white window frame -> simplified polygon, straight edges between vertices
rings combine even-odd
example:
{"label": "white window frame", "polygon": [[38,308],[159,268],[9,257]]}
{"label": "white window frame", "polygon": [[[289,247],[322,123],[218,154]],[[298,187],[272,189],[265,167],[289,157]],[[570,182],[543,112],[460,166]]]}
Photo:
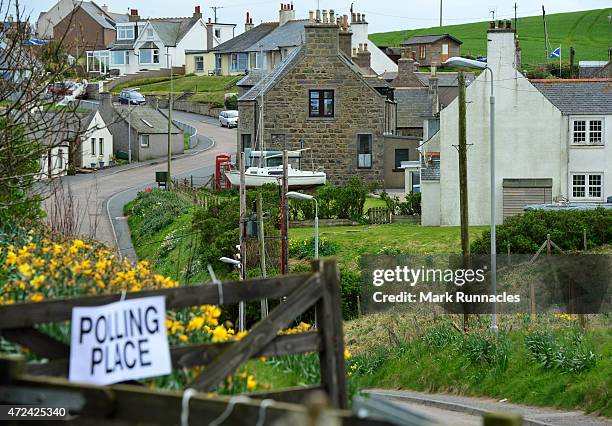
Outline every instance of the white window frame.
{"label": "white window frame", "polygon": [[100,138],[98,139],[99,145],[99,151],[98,155],[103,156],[104,154],[104,138]]}
{"label": "white window frame", "polygon": [[[139,49],[139,64],[144,65],[155,65],[159,64],[159,57],[160,59],[159,53],[159,49]],[[142,59],[142,51],[150,51],[151,55],[151,57],[150,62],[144,62]],[[157,56],[157,62],[154,61]]]}
{"label": "white window frame", "polygon": [[[606,142],[605,139],[605,121],[604,117],[573,117],[570,121],[570,141],[571,145],[576,146],[604,146]],[[585,141],[575,142],[575,123],[584,121],[585,127],[584,131],[585,135]],[[591,129],[591,122],[601,122],[601,140],[596,142],[592,142]]]}
{"label": "white window frame", "polygon": [[[368,134],[362,133],[364,134],[358,134],[357,141],[357,151],[358,156],[357,161],[357,169],[372,169],[373,157],[373,134]],[[362,136],[367,138],[367,142],[369,143],[368,151],[370,152],[364,153],[361,152],[361,140]]]}
{"label": "white window frame", "polygon": [[222,35],[222,31],[221,28],[216,28],[214,31],[214,37],[218,39],[221,39]]}
{"label": "white window frame", "polygon": [[[129,65],[129,51],[112,51],[110,56],[111,58],[111,65]],[[122,52],[123,60],[122,62],[115,62],[115,53],[119,56]]]}
{"label": "white window frame", "polygon": [[91,138],[90,139],[90,155],[95,156],[96,150],[96,139],[97,138],[93,137]]}
{"label": "white window frame", "polygon": [[[149,135],[147,134],[140,134],[139,137],[139,144],[141,148],[149,148],[150,144]],[[143,142],[146,140],[146,143]]]}
{"label": "white window frame", "polygon": [[[602,201],[605,195],[604,180],[604,172],[572,172],[570,176],[570,182],[571,186],[570,189],[570,199],[574,200],[587,201]],[[590,195],[591,184],[590,183],[590,176],[600,176],[600,197],[595,197]],[[574,187],[575,189],[574,180],[574,176],[584,176],[584,196],[578,196],[574,195]]]}
{"label": "white window frame", "polygon": [[447,43],[443,43],[442,46],[442,55],[449,55],[449,44]]}
{"label": "white window frame", "polygon": [[[135,33],[133,25],[118,25],[117,28],[117,40],[133,40],[134,38]],[[130,35],[126,35],[126,33],[128,34]]]}
{"label": "white window frame", "polygon": [[[230,53],[230,72],[246,72],[249,68],[248,64],[249,60],[249,57],[247,53]],[[242,59],[244,60],[243,67],[240,67],[241,63],[240,60]],[[234,60],[235,57],[235,62]]]}
{"label": "white window frame", "polygon": [[[205,71],[205,63],[204,56],[200,55],[198,55],[194,57],[194,70],[197,72],[201,72]],[[198,67],[198,59],[202,60],[201,61],[201,67]]]}
{"label": "white window frame", "polygon": [[150,40],[154,38],[154,32],[152,28],[147,28],[146,31],[146,37],[149,41]]}

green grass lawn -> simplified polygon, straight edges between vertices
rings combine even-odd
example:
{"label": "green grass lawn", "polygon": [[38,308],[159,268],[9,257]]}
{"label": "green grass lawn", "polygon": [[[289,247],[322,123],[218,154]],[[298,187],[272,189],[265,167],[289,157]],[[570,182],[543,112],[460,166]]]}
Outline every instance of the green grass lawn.
{"label": "green grass lawn", "polygon": [[[604,60],[608,59],[609,27],[608,16],[610,12],[609,8],[547,15],[547,22],[550,44],[553,49],[561,45],[563,59],[569,61],[569,47],[573,46],[575,50],[575,59],[576,63],[580,60]],[[463,41],[461,48],[462,55],[486,55],[486,32],[488,28],[488,22],[478,22],[465,24],[372,34],[369,38],[378,46],[399,46],[401,42],[415,35],[420,35],[448,33]],[[542,16],[531,16],[518,19],[518,34],[521,47],[523,64],[530,66],[545,63]]]}
{"label": "green grass lawn", "polygon": [[[382,248],[398,249],[405,253],[423,254],[438,253],[455,253],[460,251],[460,227],[423,227],[418,225],[395,223],[397,224],[377,225],[343,226],[339,227],[320,227],[319,232],[321,238],[335,242],[338,246],[337,256],[341,264],[350,268],[357,268],[359,257],[363,254],[377,254]],[[310,238],[314,235],[314,228],[290,228],[289,235],[290,240],[304,240]],[[473,227],[470,229],[471,239],[475,238],[488,227]]]}

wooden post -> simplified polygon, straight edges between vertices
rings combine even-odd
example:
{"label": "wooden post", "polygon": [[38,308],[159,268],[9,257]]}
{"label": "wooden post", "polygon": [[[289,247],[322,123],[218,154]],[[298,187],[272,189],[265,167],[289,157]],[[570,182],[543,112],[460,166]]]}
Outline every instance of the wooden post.
{"label": "wooden post", "polygon": [[587,243],[586,228],[583,228],[583,245],[585,252],[588,248],[587,247]]}
{"label": "wooden post", "polygon": [[288,274],[288,200],[287,196],[288,188],[288,150],[283,150],[283,171],[282,186],[281,209],[282,216],[281,219],[281,261],[281,274]]}
{"label": "wooden post", "polygon": [[552,249],[550,233],[548,233],[547,236],[546,244],[547,256],[550,256],[552,253]]}
{"label": "wooden post", "polygon": [[[245,281],[246,277],[246,268],[247,264],[246,259],[246,192],[245,175],[244,156],[244,152],[240,152],[240,225],[239,229],[240,233],[240,259],[241,265],[240,272],[242,281]],[[245,302],[241,301],[239,304],[239,331],[241,332],[246,329],[246,323]]]}
{"label": "wooden post", "polygon": [[[261,192],[258,192],[256,204],[257,215],[259,252],[261,273],[263,278],[266,278],[267,275],[266,268],[265,237],[264,232],[263,209],[262,204],[263,206],[262,196]],[[261,318],[267,317],[268,313],[268,302],[267,298],[261,299]]]}
{"label": "wooden post", "polygon": [[461,240],[462,254],[465,260],[470,255],[469,236],[468,195],[467,155],[466,117],[465,75],[460,71],[458,75],[459,99],[459,140],[458,144],[459,158],[460,213],[461,233]]}
{"label": "wooden post", "polygon": [[511,246],[510,242],[507,242],[507,254],[508,266],[512,265],[511,264]]}
{"label": "wooden post", "polygon": [[313,270],[322,273],[322,296],[316,306],[317,321],[322,340],[322,350],[319,354],[321,377],[321,384],[328,394],[331,403],[334,408],[344,409],[348,408],[348,389],[346,379],[344,352],[342,307],[341,303],[339,269],[335,260],[313,261]]}

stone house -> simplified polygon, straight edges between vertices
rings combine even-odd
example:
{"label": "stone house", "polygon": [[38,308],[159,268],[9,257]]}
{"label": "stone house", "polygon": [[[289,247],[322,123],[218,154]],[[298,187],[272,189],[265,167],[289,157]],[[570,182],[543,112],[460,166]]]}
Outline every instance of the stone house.
{"label": "stone house", "polygon": [[436,35],[420,35],[414,36],[407,40],[401,43],[402,47],[411,54],[413,58],[423,66],[430,66],[433,64],[441,64],[451,57],[460,56],[460,47],[463,42],[449,34],[438,34]]}
{"label": "stone house", "polygon": [[[612,151],[609,144],[612,139],[612,80],[529,80],[516,69],[518,53],[515,32],[509,25],[496,27],[493,21],[487,33],[487,59],[494,78],[496,127],[495,132],[496,201],[494,208],[497,223],[502,223],[505,218],[522,211],[526,205],[568,200],[572,202],[591,203],[603,203],[612,193]],[[422,204],[422,224],[431,226],[460,224],[458,156],[456,148],[458,141],[458,103],[456,99],[440,112],[440,130],[424,138],[421,174]],[[468,165],[469,225],[488,225],[490,217],[490,146],[489,142],[490,74],[484,71],[466,88],[467,110],[467,139],[470,144],[467,156]]]}
{"label": "stone house", "polygon": [[85,56],[85,52],[89,50],[98,50],[106,48],[115,42],[116,34],[115,28],[118,23],[127,22],[129,17],[125,14],[118,14],[109,12],[105,6],[100,7],[94,2],[83,1],[79,3],[53,27],[53,39],[58,40],[63,40],[63,44],[66,48],[73,56],[78,57]]}
{"label": "stone house", "polygon": [[384,80],[365,76],[361,70],[350,58],[350,31],[334,22],[334,16],[318,11],[316,16],[322,19],[311,19],[305,27],[305,43],[291,52],[279,65],[253,85],[238,101],[239,117],[237,152],[253,149],[275,150],[308,148],[305,163],[326,171],[329,182],[342,183],[353,177],[382,182],[385,176],[385,138],[395,132],[395,103],[392,99],[392,92]]}
{"label": "stone house", "polygon": [[[131,157],[133,161],[143,161],[166,157],[168,150],[168,117],[160,111],[147,105],[139,106],[112,104],[112,97],[110,93],[102,93],[99,111],[113,137],[114,150],[115,154],[119,152],[127,153],[131,148]],[[184,133],[176,125],[172,124],[171,129],[171,152],[175,155],[184,153]]]}

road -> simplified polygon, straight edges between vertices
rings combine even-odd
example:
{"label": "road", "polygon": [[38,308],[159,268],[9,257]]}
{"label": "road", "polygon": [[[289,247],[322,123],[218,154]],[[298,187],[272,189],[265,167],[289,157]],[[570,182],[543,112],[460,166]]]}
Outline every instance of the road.
{"label": "road", "polygon": [[[147,187],[154,187],[155,171],[166,171],[166,163],[163,158],[157,161],[137,166],[125,166],[107,169],[93,173],[63,177],[64,187],[70,187],[79,213],[78,217],[80,224],[79,233],[115,246],[114,231],[118,235],[120,252],[126,252],[128,258],[134,261],[126,225],[122,210],[125,203],[136,197],[137,193]],[[216,119],[178,111],[173,111],[174,118],[193,126],[198,130],[198,134],[213,141],[213,146],[204,150],[201,144],[185,154],[174,159],[172,163],[172,172],[174,177],[187,177],[191,175],[202,177],[213,175],[216,154],[225,152],[234,153],[236,149],[236,131],[219,127]],[[113,220],[109,222],[109,215]]]}

